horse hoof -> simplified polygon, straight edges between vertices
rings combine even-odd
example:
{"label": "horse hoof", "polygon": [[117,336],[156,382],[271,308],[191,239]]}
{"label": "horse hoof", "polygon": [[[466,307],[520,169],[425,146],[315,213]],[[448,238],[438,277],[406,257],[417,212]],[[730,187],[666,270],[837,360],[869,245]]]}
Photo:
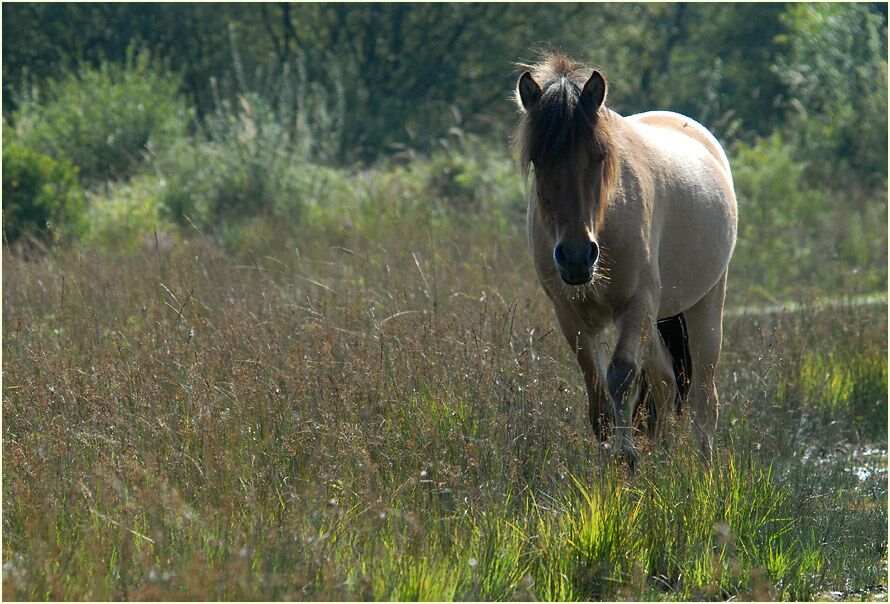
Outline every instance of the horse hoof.
{"label": "horse hoof", "polygon": [[591,426],[597,439],[602,443],[604,443],[608,441],[611,435],[611,423],[607,417],[601,415],[590,419]]}

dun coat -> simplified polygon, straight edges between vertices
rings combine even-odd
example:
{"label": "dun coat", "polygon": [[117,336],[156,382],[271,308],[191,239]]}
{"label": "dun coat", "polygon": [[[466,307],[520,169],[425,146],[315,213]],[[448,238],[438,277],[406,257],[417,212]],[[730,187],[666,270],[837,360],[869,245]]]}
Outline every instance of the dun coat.
{"label": "dun coat", "polygon": [[[736,202],[728,159],[715,137],[699,123],[675,112],[655,111],[623,117],[605,107],[607,83],[601,74],[554,53],[524,73],[518,81],[517,99],[523,115],[515,138],[524,175],[531,180],[527,219],[530,247],[538,278],[553,305],[560,326],[582,369],[587,389],[590,421],[600,439],[616,437],[615,449],[634,462],[637,454],[631,423],[636,402],[647,396],[656,421],[649,424],[654,433],[660,431],[666,408],[678,407],[685,390],[705,458],[712,459],[719,400],[714,378],[722,343],[722,318],[728,266],[736,242],[737,224]],[[605,327],[613,322],[618,333],[610,358],[598,353]],[[683,334],[683,346],[666,346],[656,324],[661,320],[664,333]]]}

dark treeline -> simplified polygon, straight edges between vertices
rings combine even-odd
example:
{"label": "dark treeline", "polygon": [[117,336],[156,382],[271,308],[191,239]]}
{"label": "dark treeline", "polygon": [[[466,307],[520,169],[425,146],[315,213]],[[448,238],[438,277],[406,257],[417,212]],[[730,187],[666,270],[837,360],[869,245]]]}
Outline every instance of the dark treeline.
{"label": "dark treeline", "polygon": [[508,101],[518,70],[515,62],[535,59],[535,49],[556,48],[603,68],[610,82],[610,104],[621,113],[660,107],[684,112],[702,121],[726,142],[768,135],[780,127],[793,134],[819,159],[843,158],[855,171],[872,179],[886,168],[886,5],[692,4],[3,4],[3,113],[9,123],[23,93],[86,63],[122,62],[132,48],[145,48],[181,77],[183,90],[199,122],[223,100],[251,90],[267,97],[285,116],[312,122],[322,109],[328,117],[322,139],[335,162],[369,161],[402,148],[426,150],[451,129],[503,137],[516,116]]}

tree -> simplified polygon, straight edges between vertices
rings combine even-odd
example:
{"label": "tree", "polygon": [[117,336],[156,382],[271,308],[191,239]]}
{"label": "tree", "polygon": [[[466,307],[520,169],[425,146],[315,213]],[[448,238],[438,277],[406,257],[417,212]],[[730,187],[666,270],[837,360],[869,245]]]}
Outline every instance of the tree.
{"label": "tree", "polygon": [[793,92],[792,131],[806,159],[810,160],[826,181],[833,181],[839,171],[854,171],[868,187],[887,181],[887,14],[862,4],[797,4],[785,14],[784,19],[790,31],[790,53],[779,61],[776,70]]}

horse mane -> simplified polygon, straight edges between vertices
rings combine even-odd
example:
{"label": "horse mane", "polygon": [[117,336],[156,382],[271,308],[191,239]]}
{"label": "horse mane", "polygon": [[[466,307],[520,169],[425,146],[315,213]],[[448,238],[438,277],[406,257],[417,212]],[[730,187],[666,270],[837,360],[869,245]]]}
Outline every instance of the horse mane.
{"label": "horse mane", "polygon": [[520,68],[528,69],[541,88],[542,94],[538,103],[522,115],[515,139],[523,176],[527,179],[532,166],[541,169],[577,157],[580,152],[602,160],[602,179],[600,185],[599,221],[604,219],[605,207],[618,176],[618,165],[615,149],[613,121],[613,113],[607,109],[604,102],[593,119],[578,108],[581,90],[593,71],[560,53],[550,52],[542,54],[540,62],[531,65],[519,64]]}

